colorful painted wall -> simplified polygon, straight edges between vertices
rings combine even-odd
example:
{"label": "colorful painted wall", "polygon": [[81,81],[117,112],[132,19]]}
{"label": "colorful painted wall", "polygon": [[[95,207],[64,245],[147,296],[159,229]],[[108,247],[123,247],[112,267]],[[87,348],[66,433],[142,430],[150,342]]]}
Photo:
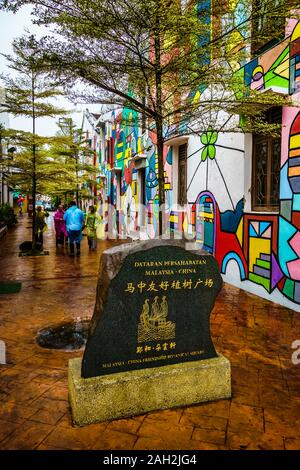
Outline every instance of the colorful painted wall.
{"label": "colorful painted wall", "polygon": [[[282,134],[280,176],[280,211],[275,213],[260,213],[251,211],[251,180],[252,138],[250,134],[217,132],[211,130],[187,137],[187,181],[188,209],[185,216],[173,209],[170,216],[172,230],[184,229],[190,233],[195,233],[197,242],[216,257],[225,280],[256,294],[292,308],[300,312],[300,24],[293,20],[288,23],[285,39],[263,54],[240,68],[238,72],[248,87],[262,91],[271,88],[275,92],[288,96],[293,100],[293,104],[282,108]],[[98,132],[96,148],[100,173],[105,181],[103,198],[113,204],[117,203],[116,188],[120,177],[121,187],[121,209],[130,216],[129,233],[139,226],[138,213],[138,174],[136,156],[145,155],[147,159],[145,167],[146,189],[145,201],[147,208],[145,230],[149,237],[155,236],[157,228],[157,172],[156,141],[154,132],[141,133],[135,113],[127,108],[122,111],[115,111],[106,117],[105,128]],[[170,141],[170,145],[165,148],[164,160],[166,200],[170,207],[175,199],[178,182],[178,143]],[[233,70],[237,69],[236,64],[231,64]]]}
{"label": "colorful painted wall", "polygon": [[[221,270],[227,280],[247,290],[300,311],[300,72],[300,24],[295,21],[288,22],[286,38],[274,47],[245,65],[238,73],[243,76],[245,85],[261,91],[268,89],[289,96],[292,101],[291,105],[282,108],[282,134],[280,172],[280,211],[276,213],[260,213],[251,211],[251,180],[252,138],[248,135],[236,137],[230,143],[230,135],[213,133],[202,134],[197,142],[204,145],[195,156],[196,163],[189,161],[190,174],[189,200],[191,204],[195,201],[194,208],[196,215],[196,233],[198,241],[204,243],[204,247],[216,256]],[[190,146],[190,153],[194,153],[196,142]],[[198,181],[202,190],[196,196]]]}
{"label": "colorful painted wall", "polygon": [[[139,198],[139,187],[138,164],[136,160],[141,156],[147,160],[144,164],[145,172],[145,194],[144,199],[146,207],[146,211],[143,229],[146,237],[153,237],[157,234],[158,208],[158,181],[157,177],[158,165],[156,150],[156,136],[154,132],[148,131],[143,133],[138,125],[137,114],[131,110],[126,108],[120,111],[114,111],[101,117],[101,127],[98,116],[94,114],[93,132],[88,121],[84,127],[89,128],[89,135],[93,134],[96,138],[93,148],[97,154],[98,166],[103,188],[100,192],[98,200],[102,200],[121,209],[123,214],[127,219],[127,235],[132,234],[140,225],[138,205],[142,202]],[[166,203],[170,206],[172,205],[172,149],[165,147],[164,158]],[[120,201],[118,201],[118,185],[120,185]],[[93,119],[93,115],[89,114],[90,120]],[[118,225],[122,227],[122,219]]]}

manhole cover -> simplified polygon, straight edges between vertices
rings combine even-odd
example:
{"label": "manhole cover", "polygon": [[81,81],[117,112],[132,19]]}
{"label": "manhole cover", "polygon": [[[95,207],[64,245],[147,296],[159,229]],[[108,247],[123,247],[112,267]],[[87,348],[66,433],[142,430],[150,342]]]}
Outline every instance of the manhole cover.
{"label": "manhole cover", "polygon": [[62,350],[69,351],[75,350],[84,347],[87,341],[90,322],[87,320],[81,320],[83,321],[65,323],[55,326],[51,326],[47,328],[40,330],[37,335],[37,341],[38,345],[44,348],[53,349],[58,349]]}

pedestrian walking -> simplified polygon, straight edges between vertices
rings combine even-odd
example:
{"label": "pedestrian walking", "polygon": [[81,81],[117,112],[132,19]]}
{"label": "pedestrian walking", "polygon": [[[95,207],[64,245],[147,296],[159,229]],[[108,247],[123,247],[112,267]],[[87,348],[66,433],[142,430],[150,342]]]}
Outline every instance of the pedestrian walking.
{"label": "pedestrian walking", "polygon": [[72,257],[75,255],[74,250],[74,244],[76,244],[76,255],[80,257],[80,245],[82,238],[82,229],[84,221],[84,213],[76,206],[76,202],[72,201],[69,208],[64,215],[64,220],[66,224],[67,233],[69,238],[70,254]]}
{"label": "pedestrian walking", "polygon": [[42,211],[42,207],[38,206],[37,208],[35,226],[35,239],[36,243],[40,244],[40,248],[42,249],[43,245],[43,234],[47,229],[47,225],[45,221],[46,214]]}
{"label": "pedestrian walking", "polygon": [[54,221],[56,236],[56,246],[60,245],[64,245],[65,238],[67,238],[67,235],[66,224],[64,220],[64,216],[65,212],[62,205],[59,205],[54,215]]}
{"label": "pedestrian walking", "polygon": [[23,195],[20,194],[18,197],[17,202],[17,204],[19,208],[19,214],[22,215],[23,210],[22,210],[25,198],[24,199]]}
{"label": "pedestrian walking", "polygon": [[86,216],[85,223],[87,234],[89,248],[92,250],[95,250],[97,246],[97,227],[101,221],[99,214],[95,211],[95,207],[91,205],[89,208],[89,211]]}

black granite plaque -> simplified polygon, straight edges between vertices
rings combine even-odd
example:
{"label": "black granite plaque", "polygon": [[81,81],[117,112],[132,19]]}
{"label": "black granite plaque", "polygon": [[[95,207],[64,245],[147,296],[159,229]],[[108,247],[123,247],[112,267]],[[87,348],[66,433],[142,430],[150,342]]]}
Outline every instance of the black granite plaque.
{"label": "black granite plaque", "polygon": [[84,378],[131,370],[149,368],[182,362],[212,358],[217,356],[210,334],[210,314],[215,302],[216,297],[222,286],[222,280],[216,260],[212,255],[186,250],[176,242],[151,241],[120,246],[105,252],[102,256],[97,292],[97,299],[89,337],[85,351],[82,366],[82,374]]}

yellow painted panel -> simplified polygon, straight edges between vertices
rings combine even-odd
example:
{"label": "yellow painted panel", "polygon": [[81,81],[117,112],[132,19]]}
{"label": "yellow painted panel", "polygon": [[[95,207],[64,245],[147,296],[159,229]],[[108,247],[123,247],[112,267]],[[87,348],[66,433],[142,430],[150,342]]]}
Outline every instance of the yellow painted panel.
{"label": "yellow painted panel", "polygon": [[269,239],[264,239],[260,238],[250,237],[249,240],[249,269],[252,273],[253,271],[253,267],[256,262],[257,258],[259,258],[260,254],[271,254],[271,240]]}
{"label": "yellow painted panel", "polygon": [[289,79],[289,58],[288,58],[278,65],[274,71],[274,73],[284,78]]}
{"label": "yellow painted panel", "polygon": [[213,219],[214,217],[214,215],[209,213],[204,212],[200,212],[197,214],[201,217],[203,217]]}
{"label": "yellow painted panel", "polygon": [[188,222],[187,217],[185,217],[183,223],[183,231],[186,232],[187,232],[188,228]]}
{"label": "yellow painted panel", "polygon": [[138,146],[137,144],[138,149],[138,153],[141,154],[142,152],[142,142],[140,136],[138,139]]}
{"label": "yellow painted panel", "polygon": [[237,6],[239,0],[229,0],[228,5],[228,7],[226,7],[230,10],[228,11],[234,12]]}
{"label": "yellow painted panel", "polygon": [[241,220],[237,229],[237,230],[236,234],[241,247],[242,247],[243,243],[243,218],[241,218]]}
{"label": "yellow painted panel", "polygon": [[290,141],[290,149],[299,148],[300,146],[300,134],[296,134],[298,135],[291,136]]}
{"label": "yellow painted panel", "polygon": [[300,37],[300,21],[299,21],[294,30],[291,37],[291,41],[295,41],[296,39]]}
{"label": "yellow painted panel", "polygon": [[201,95],[199,89],[195,94],[194,98],[193,99],[194,104],[196,104],[200,101],[200,97]]}

